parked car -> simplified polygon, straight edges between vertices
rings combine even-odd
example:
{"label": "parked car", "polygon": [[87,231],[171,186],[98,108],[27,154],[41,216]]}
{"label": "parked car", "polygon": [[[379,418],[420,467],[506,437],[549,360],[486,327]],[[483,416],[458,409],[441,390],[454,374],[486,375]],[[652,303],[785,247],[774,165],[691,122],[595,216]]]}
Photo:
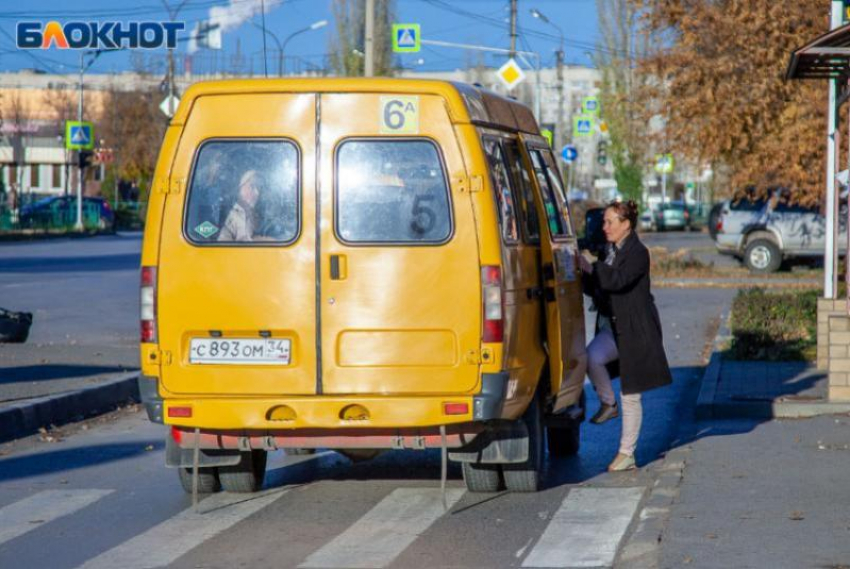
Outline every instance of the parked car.
{"label": "parked car", "polygon": [[659,204],[654,215],[656,229],[659,231],[678,230],[685,230],[689,226],[690,213],[684,202],[678,201]]}
{"label": "parked car", "polygon": [[647,209],[640,215],[639,220],[639,227],[641,231],[652,231],[655,229],[653,217],[653,213],[651,210]]}
{"label": "parked car", "polygon": [[[767,199],[746,199],[735,202],[727,201],[717,226],[718,230],[716,244],[718,252],[738,257],[753,273],[769,273],[778,270],[784,260],[822,257],[824,253],[826,228],[826,220],[817,207],[806,207],[789,202],[786,192],[781,190]],[[839,215],[839,231],[846,234],[846,202],[842,207],[843,214]],[[846,253],[846,238],[838,241],[840,254]]]}
{"label": "parked car", "polygon": [[[21,207],[19,216],[21,228],[54,228],[65,227],[75,224],[77,212],[77,202],[74,196],[59,196],[45,198]],[[83,197],[83,222],[86,229],[93,229],[109,231],[114,229],[115,216],[113,210],[105,199],[97,197]]]}

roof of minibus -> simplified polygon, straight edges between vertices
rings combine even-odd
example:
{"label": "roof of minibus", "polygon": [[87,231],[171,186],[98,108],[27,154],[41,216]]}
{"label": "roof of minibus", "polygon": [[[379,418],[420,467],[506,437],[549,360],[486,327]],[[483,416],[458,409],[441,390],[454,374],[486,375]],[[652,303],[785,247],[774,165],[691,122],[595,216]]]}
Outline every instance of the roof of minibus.
{"label": "roof of minibus", "polygon": [[[184,124],[195,99],[202,96],[255,93],[293,92],[316,93],[392,93],[416,95],[436,95],[446,100],[452,122],[460,123],[472,123],[489,125],[537,134],[537,126],[527,106],[500,95],[468,84],[438,80],[383,78],[299,78],[277,79],[240,79],[197,82],[187,89],[172,121],[172,125]],[[470,98],[480,103],[470,102]]]}

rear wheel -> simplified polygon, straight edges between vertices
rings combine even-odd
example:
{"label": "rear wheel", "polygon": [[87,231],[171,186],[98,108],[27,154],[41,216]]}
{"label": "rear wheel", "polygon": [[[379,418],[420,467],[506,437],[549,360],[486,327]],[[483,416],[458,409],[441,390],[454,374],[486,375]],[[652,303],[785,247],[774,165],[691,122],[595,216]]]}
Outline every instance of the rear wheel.
{"label": "rear wheel", "polygon": [[241,459],[238,464],[231,466],[222,466],[218,468],[221,485],[227,492],[244,493],[256,492],[262,487],[267,463],[267,452],[262,450],[253,450],[240,453]]}
{"label": "rear wheel", "polygon": [[532,400],[522,419],[526,424],[528,431],[528,457],[525,462],[516,464],[503,464],[503,475],[507,489],[512,492],[535,492],[539,489],[543,460],[543,441],[544,435],[541,408],[539,399],[536,395]]}
{"label": "rear wheel", "polygon": [[776,271],[780,268],[782,261],[781,254],[778,247],[773,242],[766,239],[755,239],[747,245],[744,257],[744,261],[747,267],[751,272],[758,273],[771,273]]}
{"label": "rear wheel", "polygon": [[493,493],[499,491],[501,487],[500,467],[496,464],[478,464],[467,462],[462,462],[462,474],[467,490],[471,492],[482,493]]}
{"label": "rear wheel", "polygon": [[[218,475],[217,468],[198,468],[198,493],[203,494],[207,494],[216,492],[220,490],[221,486]],[[189,468],[182,467],[178,469],[179,478],[182,488],[186,493],[191,494],[193,490],[193,468]]]}

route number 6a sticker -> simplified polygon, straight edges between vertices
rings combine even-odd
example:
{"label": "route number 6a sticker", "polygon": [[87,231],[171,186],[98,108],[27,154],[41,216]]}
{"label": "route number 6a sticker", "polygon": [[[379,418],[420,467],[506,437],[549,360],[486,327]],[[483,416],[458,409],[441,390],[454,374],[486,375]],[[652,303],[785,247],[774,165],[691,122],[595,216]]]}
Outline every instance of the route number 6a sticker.
{"label": "route number 6a sticker", "polygon": [[380,101],[380,134],[419,134],[419,96],[381,96]]}

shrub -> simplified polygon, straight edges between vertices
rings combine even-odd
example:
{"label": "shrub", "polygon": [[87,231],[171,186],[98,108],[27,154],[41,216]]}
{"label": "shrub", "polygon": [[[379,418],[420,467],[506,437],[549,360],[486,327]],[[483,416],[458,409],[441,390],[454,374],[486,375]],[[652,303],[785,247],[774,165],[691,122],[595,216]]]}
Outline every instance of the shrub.
{"label": "shrub", "polygon": [[732,359],[781,361],[792,360],[813,360],[815,356],[817,337],[816,324],[818,291],[814,290],[769,293],[760,287],[739,291],[733,302],[731,322],[732,342],[730,353]]}

